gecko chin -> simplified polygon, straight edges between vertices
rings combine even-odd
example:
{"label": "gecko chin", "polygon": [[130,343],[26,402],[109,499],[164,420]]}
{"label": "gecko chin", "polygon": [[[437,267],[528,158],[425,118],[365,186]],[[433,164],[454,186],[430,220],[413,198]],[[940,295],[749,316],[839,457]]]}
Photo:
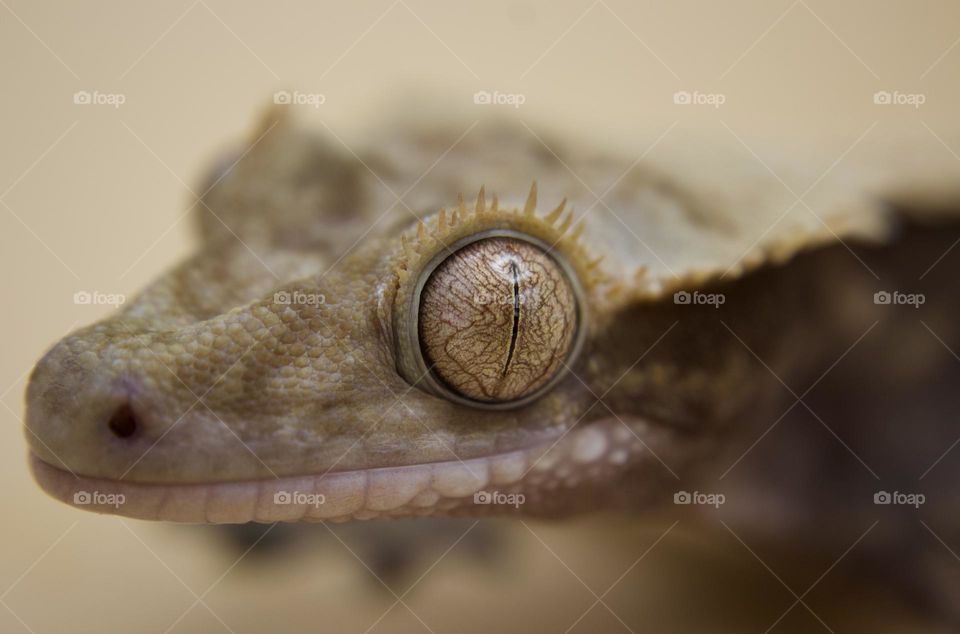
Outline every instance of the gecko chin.
{"label": "gecko chin", "polygon": [[518,514],[557,516],[616,503],[610,483],[629,474],[662,477],[664,470],[648,446],[664,433],[663,428],[631,425],[631,429],[615,418],[599,420],[528,448],[477,458],[401,466],[334,471],[296,476],[272,477],[234,482],[158,483],[84,476],[54,465],[31,452],[30,463],[35,480],[46,493],[63,502],[84,510],[142,519],[194,523],[298,522],[341,521],[424,516],[464,516]]}

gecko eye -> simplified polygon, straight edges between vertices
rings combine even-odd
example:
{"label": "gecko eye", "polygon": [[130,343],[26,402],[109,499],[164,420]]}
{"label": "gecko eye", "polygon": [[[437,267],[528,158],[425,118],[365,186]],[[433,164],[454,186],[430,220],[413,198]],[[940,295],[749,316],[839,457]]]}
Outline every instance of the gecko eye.
{"label": "gecko eye", "polygon": [[425,381],[431,390],[456,401],[482,407],[510,408],[532,401],[550,388],[572,361],[581,340],[580,288],[573,273],[563,260],[533,238],[507,231],[469,237],[468,242],[455,245],[422,274],[418,296],[414,297],[415,328]]}

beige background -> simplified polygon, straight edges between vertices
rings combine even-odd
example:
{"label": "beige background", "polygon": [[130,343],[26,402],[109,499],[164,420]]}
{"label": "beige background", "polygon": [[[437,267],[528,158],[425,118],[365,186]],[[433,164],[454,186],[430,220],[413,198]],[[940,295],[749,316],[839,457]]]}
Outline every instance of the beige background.
{"label": "beige background", "polygon": [[[349,144],[411,108],[470,121],[493,114],[521,119],[534,130],[554,129],[637,154],[655,138],[666,144],[700,134],[743,151],[738,136],[764,159],[768,149],[812,144],[824,150],[824,169],[868,129],[871,136],[906,136],[954,158],[960,148],[937,140],[957,137],[960,5],[946,0],[910,2],[798,0],[631,2],[621,0],[449,2],[405,0],[350,3],[177,1],[158,3],[0,0],[0,140],[0,239],[4,354],[0,367],[0,469],[5,513],[0,531],[0,632],[299,631],[313,623],[322,631],[365,631],[396,601],[358,560],[371,536],[352,529],[335,529],[350,549],[320,526],[293,553],[241,561],[208,530],[157,525],[86,514],[55,503],[36,490],[26,471],[20,417],[27,372],[43,350],[70,329],[95,320],[113,308],[74,304],[78,290],[131,294],[193,248],[188,193],[213,155],[246,133],[254,113],[280,88],[324,95],[322,107],[297,107],[304,118],[320,120]],[[567,524],[480,524],[502,535],[504,554],[482,565],[459,545],[440,558],[461,531],[437,537],[394,589],[400,595],[425,572],[422,581],[370,631],[566,631],[616,581],[610,593],[572,631],[622,631],[686,626],[766,629],[794,601],[790,593],[729,533],[699,535],[684,521],[617,581],[677,517],[645,524],[592,517]],[[841,565],[806,600],[837,632],[850,626],[856,597],[870,597],[872,620],[909,619],[902,607],[851,580]],[[478,89],[523,94],[523,107],[476,106],[471,97]],[[922,107],[874,105],[873,94],[881,90],[924,95]],[[778,625],[778,631],[815,631],[822,626],[800,606]],[[724,95],[723,107],[675,105],[678,90]],[[77,91],[123,94],[123,106],[74,104]],[[813,565],[796,589],[799,594],[825,569]]]}

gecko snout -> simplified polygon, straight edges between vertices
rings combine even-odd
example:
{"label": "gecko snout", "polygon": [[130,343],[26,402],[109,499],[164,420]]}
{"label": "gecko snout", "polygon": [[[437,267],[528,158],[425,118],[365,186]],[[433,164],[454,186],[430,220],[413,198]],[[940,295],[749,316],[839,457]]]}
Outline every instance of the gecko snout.
{"label": "gecko snout", "polygon": [[124,362],[124,356],[100,340],[95,333],[80,333],[66,337],[51,348],[38,363],[31,376],[27,390],[25,423],[28,441],[34,453],[50,464],[65,464],[72,470],[105,475],[124,470],[129,458],[129,450],[136,451],[142,443],[149,442],[151,434],[165,422],[153,416],[155,405],[151,398],[152,392],[142,370]]}

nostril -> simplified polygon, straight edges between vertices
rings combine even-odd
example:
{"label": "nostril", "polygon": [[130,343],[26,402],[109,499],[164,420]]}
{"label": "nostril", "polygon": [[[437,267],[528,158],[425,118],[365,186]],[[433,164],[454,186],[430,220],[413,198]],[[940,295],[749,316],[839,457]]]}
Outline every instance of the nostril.
{"label": "nostril", "polygon": [[127,438],[134,434],[138,425],[137,417],[132,407],[128,404],[123,404],[113,413],[108,422],[108,426],[113,433],[118,437],[123,438]]}

